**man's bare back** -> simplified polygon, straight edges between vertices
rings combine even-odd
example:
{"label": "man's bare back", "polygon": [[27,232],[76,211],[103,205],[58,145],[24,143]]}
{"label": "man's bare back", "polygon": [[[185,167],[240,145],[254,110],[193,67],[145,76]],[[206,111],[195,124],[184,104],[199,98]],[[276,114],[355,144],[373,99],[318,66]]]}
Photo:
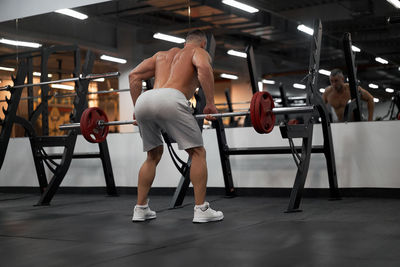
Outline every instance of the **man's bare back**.
{"label": "man's bare back", "polygon": [[199,87],[199,82],[197,78],[197,73],[193,64],[193,58],[200,54],[204,53],[202,48],[191,46],[185,46],[183,49],[175,48],[165,51],[158,52],[155,56],[155,79],[154,88],[173,88],[181,91],[189,100],[193,95],[196,88]]}
{"label": "man's bare back", "polygon": [[[173,88],[182,92],[188,100],[192,98],[196,88],[200,86],[203,90],[206,104],[203,110],[203,114],[213,114],[218,112],[214,103],[214,81],[213,70],[211,64],[211,59],[208,53],[205,49],[207,41],[203,36],[199,39],[195,39],[187,41],[183,49],[173,48],[167,51],[161,51],[155,54],[151,57],[144,60],[129,73],[129,81],[132,100],[134,106],[142,90],[142,81],[154,77],[155,81],[154,88]],[[210,115],[206,116],[206,120],[216,120]]]}

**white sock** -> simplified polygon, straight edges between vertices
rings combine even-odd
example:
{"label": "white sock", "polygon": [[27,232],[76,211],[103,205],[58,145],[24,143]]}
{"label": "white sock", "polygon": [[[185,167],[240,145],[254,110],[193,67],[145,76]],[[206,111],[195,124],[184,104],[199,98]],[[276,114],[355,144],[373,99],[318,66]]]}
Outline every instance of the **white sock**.
{"label": "white sock", "polygon": [[206,202],[202,203],[204,204],[199,205],[195,205],[195,208],[198,208],[202,210],[203,211],[205,211],[207,206]]}

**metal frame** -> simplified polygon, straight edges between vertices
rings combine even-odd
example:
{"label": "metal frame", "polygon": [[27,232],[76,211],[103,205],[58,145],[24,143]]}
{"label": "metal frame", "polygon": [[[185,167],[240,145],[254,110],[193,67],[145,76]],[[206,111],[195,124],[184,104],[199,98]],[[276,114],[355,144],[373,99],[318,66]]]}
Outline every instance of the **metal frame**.
{"label": "metal frame", "polygon": [[362,121],[361,109],[360,94],[358,88],[357,71],[355,63],[355,55],[352,50],[352,46],[351,35],[350,33],[345,33],[343,39],[343,44],[346,63],[348,72],[349,84],[352,101],[346,105],[344,113],[344,121],[349,121],[353,119],[349,116],[354,113],[354,121]]}
{"label": "metal frame", "polygon": [[[37,205],[49,205],[51,201],[58,189],[69,168],[72,158],[100,158],[102,163],[108,195],[117,195],[107,142],[99,143],[99,153],[89,153],[73,154],[77,136],[79,130],[71,130],[67,136],[48,136],[48,106],[47,101],[49,97],[48,93],[49,89],[48,84],[53,83],[47,80],[47,62],[50,55],[54,53],[65,51],[70,51],[74,52],[75,69],[73,73],[77,91],[74,103],[74,110],[70,120],[78,122],[83,111],[87,106],[87,101],[86,97],[89,80],[83,79],[80,75],[81,64],[80,49],[76,46],[58,46],[60,47],[43,48],[41,55],[41,71],[42,75],[40,84],[32,84],[32,57],[38,57],[36,53],[30,57],[28,53],[20,60],[16,78],[14,80],[14,87],[8,88],[11,93],[11,99],[6,99],[9,107],[3,112],[6,115],[0,135],[0,169],[3,163],[13,124],[16,123],[22,125],[29,137],[41,195]],[[16,113],[21,97],[22,89],[28,86],[28,105],[29,121],[16,115]],[[82,71],[83,77],[92,78],[89,74],[92,68],[94,61],[94,55],[88,50]],[[42,89],[41,97],[42,101],[33,111],[33,97],[32,86],[41,85]],[[59,154],[47,154],[44,148],[53,146],[64,147],[63,153]],[[42,117],[42,136],[38,136],[33,127],[40,114]],[[44,166],[46,165],[53,174],[48,183]],[[28,84],[24,84],[25,76],[28,76]],[[58,164],[54,159],[62,159]]]}
{"label": "metal frame", "polygon": [[[314,105],[316,109],[315,115],[321,116],[324,140],[324,146],[312,146],[312,139],[314,120],[314,116],[310,115],[303,115],[304,120],[304,124],[292,125],[288,125],[285,121],[280,125],[281,137],[289,139],[290,147],[269,147],[247,148],[231,148],[227,145],[224,127],[221,120],[215,121],[215,126],[220,154],[221,162],[227,193],[235,191],[232,180],[232,175],[229,158],[230,155],[278,154],[293,154],[296,163],[298,168],[291,194],[287,212],[293,212],[300,211],[299,208],[309,167],[311,153],[324,153],[326,159],[331,199],[340,199],[337,181],[336,169],[330,123],[328,113],[321,97],[316,89],[322,34],[322,26],[320,20],[314,21],[314,35],[311,41],[309,71],[307,83],[307,97],[306,99],[307,105]],[[256,77],[253,76],[255,71],[254,56],[251,49],[246,49],[247,53],[248,66],[252,69],[250,72],[251,76],[251,80],[256,81]],[[292,138],[302,138],[302,147],[294,147]],[[257,92],[257,84],[253,82],[252,92]]]}

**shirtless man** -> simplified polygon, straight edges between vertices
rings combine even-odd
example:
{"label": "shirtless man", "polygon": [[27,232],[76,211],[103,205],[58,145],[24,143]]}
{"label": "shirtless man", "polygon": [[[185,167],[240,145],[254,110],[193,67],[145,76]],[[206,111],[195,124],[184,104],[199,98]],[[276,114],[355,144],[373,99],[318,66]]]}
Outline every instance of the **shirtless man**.
{"label": "shirtless man", "polygon": [[[207,41],[206,36],[200,29],[188,33],[185,44],[183,49],[173,48],[167,51],[161,51],[143,61],[129,73],[130,92],[135,109],[133,117],[137,122],[143,142],[143,149],[147,154],[147,158],[141,167],[138,176],[138,185],[137,204],[134,209],[132,221],[143,221],[156,218],[156,213],[149,208],[147,197],[155,176],[156,167],[160,160],[163,152],[163,142],[161,132],[165,132],[176,141],[180,150],[185,150],[191,158],[190,177],[194,189],[195,201],[193,222],[198,223],[223,220],[223,212],[211,209],[209,203],[205,201],[207,176],[206,152],[203,146],[202,134],[196,120],[192,114],[193,110],[189,101],[192,97],[197,87],[201,86],[206,97],[206,105],[203,111],[204,114],[218,113],[214,103],[214,80],[212,68],[210,64],[211,58],[205,49]],[[154,77],[154,89],[142,93],[142,81]],[[205,119],[216,120],[210,115]]]}
{"label": "shirtless man", "polygon": [[[330,81],[331,85],[327,87],[322,97],[323,97],[324,102],[332,106],[336,114],[339,121],[343,121],[345,107],[348,102],[351,98],[350,88],[348,83],[344,83],[344,75],[340,69],[335,69],[331,71],[330,77]],[[373,96],[369,92],[362,88],[358,87],[361,99],[367,102],[368,112],[368,120],[372,121],[373,117],[374,105]]]}

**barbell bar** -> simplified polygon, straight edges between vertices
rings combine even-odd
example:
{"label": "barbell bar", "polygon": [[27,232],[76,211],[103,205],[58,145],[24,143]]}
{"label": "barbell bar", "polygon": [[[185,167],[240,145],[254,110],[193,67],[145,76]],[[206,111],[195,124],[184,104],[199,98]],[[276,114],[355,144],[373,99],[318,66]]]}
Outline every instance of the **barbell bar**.
{"label": "barbell bar", "polygon": [[[314,113],[314,106],[306,106],[302,107],[289,107],[273,108],[272,111],[275,115],[286,114],[291,114]],[[245,116],[250,114],[250,111],[244,111],[242,112],[229,112],[225,113],[205,114],[201,114],[193,116],[197,119],[204,119],[208,116],[211,116],[215,118],[226,117]],[[101,127],[106,126],[127,125],[132,124],[136,122],[136,120],[115,121],[111,121],[107,122],[102,120],[97,121],[97,125]],[[68,130],[78,128],[82,125],[79,123],[73,123],[69,124],[59,125],[59,130]]]}
{"label": "barbell bar", "polygon": [[8,86],[0,87],[0,91],[4,91],[8,90],[21,88],[28,87],[45,85],[59,83],[69,82],[73,82],[83,80],[92,80],[100,78],[106,78],[117,77],[121,74],[118,72],[110,72],[112,73],[94,74],[82,75],[82,74],[77,77],[63,79],[50,81],[40,82],[38,83],[24,84],[13,86]]}
{"label": "barbell bar", "polygon": [[[216,118],[238,116],[245,116],[250,114],[251,121],[254,129],[259,133],[267,133],[271,132],[275,125],[276,115],[285,114],[314,113],[315,109],[314,106],[292,107],[275,108],[272,96],[267,92],[258,92],[253,95],[249,111],[208,114],[195,115],[195,119],[203,119],[209,116]],[[82,114],[80,123],[67,124],[58,126],[60,130],[66,130],[80,128],[82,134],[87,141],[94,143],[103,142],[108,134],[109,126],[116,125],[123,125],[136,123],[134,120],[120,121],[113,121],[109,122],[106,114],[103,110],[93,107],[85,110]]]}

